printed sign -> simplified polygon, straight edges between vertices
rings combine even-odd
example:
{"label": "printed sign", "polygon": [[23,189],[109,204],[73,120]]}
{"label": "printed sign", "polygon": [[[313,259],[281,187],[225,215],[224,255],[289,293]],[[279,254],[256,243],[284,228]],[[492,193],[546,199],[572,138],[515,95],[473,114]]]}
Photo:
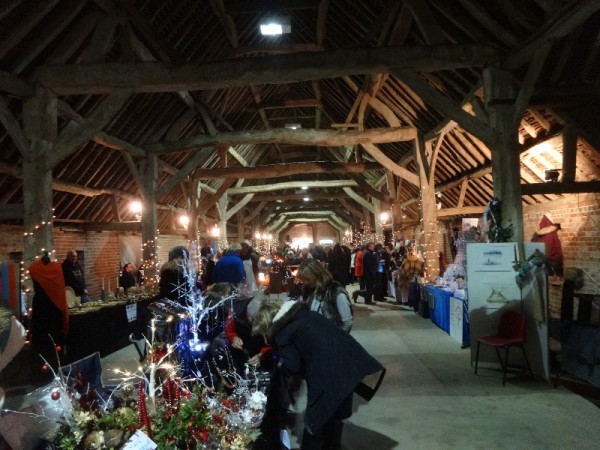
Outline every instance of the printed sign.
{"label": "printed sign", "polygon": [[134,303],[126,306],[126,311],[128,322],[130,323],[136,320],[137,318],[137,304]]}

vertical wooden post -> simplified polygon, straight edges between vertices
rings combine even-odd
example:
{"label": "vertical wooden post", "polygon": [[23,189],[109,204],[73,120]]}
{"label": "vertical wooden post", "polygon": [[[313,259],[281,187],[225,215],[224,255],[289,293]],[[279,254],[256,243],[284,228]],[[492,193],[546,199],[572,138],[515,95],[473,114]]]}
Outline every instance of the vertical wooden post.
{"label": "vertical wooden post", "polygon": [[497,68],[485,68],[484,73],[484,93],[486,106],[489,113],[490,125],[497,133],[500,138],[491,146],[492,160],[492,173],[495,198],[502,200],[502,226],[507,227],[512,224],[513,236],[511,240],[518,242],[523,242],[523,216],[520,169],[520,154],[518,150],[518,128],[514,125],[520,122],[515,120],[515,114],[514,103],[517,96],[512,79],[512,75]]}
{"label": "vertical wooden post", "polygon": [[317,224],[313,224],[311,227],[312,229],[312,233],[313,243],[315,246],[318,245],[318,226]]}
{"label": "vertical wooden post", "polygon": [[142,251],[146,277],[149,281],[158,273],[157,246],[157,212],[156,205],[157,203],[156,192],[158,176],[158,162],[156,154],[152,153],[148,153],[145,159],[142,163],[141,180],[142,178],[142,216],[141,221],[142,243]]}
{"label": "vertical wooden post", "polygon": [[219,249],[224,250],[229,246],[227,235],[227,219],[226,221],[227,213],[228,197],[226,193],[217,201],[219,214],[219,228],[220,232],[219,237]]}
{"label": "vertical wooden post", "polygon": [[244,214],[242,209],[241,211],[237,213],[237,228],[238,242],[242,243],[245,239],[245,231]]}
{"label": "vertical wooden post", "polygon": [[420,240],[423,244],[425,249],[423,255],[425,262],[425,269],[428,277],[434,277],[439,276],[438,245],[437,244],[437,215],[434,177],[430,176],[426,160],[425,145],[420,133],[418,137],[415,141],[415,146],[414,151],[419,173],[420,184],[421,210],[422,217],[421,219],[423,235]]}
{"label": "vertical wooden post", "polygon": [[573,127],[567,127],[563,132],[563,153],[562,174],[561,181],[570,183],[575,181],[577,146],[577,134]]}
{"label": "vertical wooden post", "polygon": [[364,227],[365,231],[363,234],[365,241],[374,241],[375,237],[373,235],[374,231],[373,224],[373,214],[368,209],[363,206]]}
{"label": "vertical wooden post", "polygon": [[380,219],[380,215],[382,211],[382,206],[380,201],[376,199],[373,199],[372,202],[374,206],[374,212],[373,216],[374,216],[375,241],[383,243],[384,233],[381,220]]}
{"label": "vertical wooden post", "polygon": [[[47,160],[48,155],[52,154],[52,143],[57,137],[57,98],[48,90],[37,87],[35,96],[24,101],[23,108],[23,122],[24,134],[29,142],[29,149],[23,156],[23,186],[24,208],[24,260],[27,267],[45,251],[54,252],[53,226],[52,187],[52,167],[48,167]],[[53,258],[57,256],[50,254]]]}
{"label": "vertical wooden post", "polygon": [[189,204],[188,210],[189,220],[187,233],[187,237],[190,242],[199,242],[198,214],[198,208],[201,189],[199,180],[192,180],[190,181],[188,194]]}

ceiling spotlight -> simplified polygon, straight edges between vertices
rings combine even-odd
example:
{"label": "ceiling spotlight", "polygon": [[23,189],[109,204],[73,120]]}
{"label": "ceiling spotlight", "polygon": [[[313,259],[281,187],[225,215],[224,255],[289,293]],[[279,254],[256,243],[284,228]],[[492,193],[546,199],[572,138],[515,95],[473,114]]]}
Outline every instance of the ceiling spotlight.
{"label": "ceiling spotlight", "polygon": [[308,186],[302,186],[301,189],[303,190],[307,190],[308,188]]}
{"label": "ceiling spotlight", "polygon": [[300,123],[288,123],[284,125],[284,128],[294,130],[299,129],[303,128],[302,127]]}
{"label": "ceiling spotlight", "polygon": [[305,197],[304,196],[303,201],[308,202],[310,200],[309,197]]}
{"label": "ceiling spotlight", "polygon": [[139,201],[132,201],[131,203],[130,201],[129,207],[130,211],[134,214],[140,214],[142,211],[142,203]]}
{"label": "ceiling spotlight", "polygon": [[184,228],[188,228],[189,222],[189,217],[186,215],[181,215],[178,220],[179,220],[180,226],[181,224]]}
{"label": "ceiling spotlight", "polygon": [[260,31],[263,36],[276,36],[291,33],[291,26],[289,17],[279,17],[275,18],[266,18],[261,22],[260,27]]}

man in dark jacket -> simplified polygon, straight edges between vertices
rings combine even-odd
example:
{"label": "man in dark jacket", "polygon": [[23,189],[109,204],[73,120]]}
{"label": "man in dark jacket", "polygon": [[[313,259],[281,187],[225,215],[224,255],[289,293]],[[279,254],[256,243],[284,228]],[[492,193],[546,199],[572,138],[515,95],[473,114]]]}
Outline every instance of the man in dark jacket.
{"label": "man in dark jacket", "polygon": [[84,303],[89,301],[88,291],[85,287],[85,280],[83,268],[79,262],[77,253],[73,248],[67,252],[67,256],[62,264],[62,268],[65,284],[65,286],[71,287],[77,297],[81,297],[81,302]]}
{"label": "man in dark jacket", "polygon": [[363,264],[363,278],[365,286],[365,304],[374,304],[373,298],[375,291],[377,279],[377,273],[379,265],[379,254],[374,249],[374,243],[370,241],[365,246],[362,262]]}
{"label": "man in dark jacket", "polygon": [[328,264],[327,268],[332,275],[334,280],[341,284],[344,288],[348,285],[350,276],[350,254],[346,252],[346,249],[339,243],[337,243],[330,252],[328,259]]}

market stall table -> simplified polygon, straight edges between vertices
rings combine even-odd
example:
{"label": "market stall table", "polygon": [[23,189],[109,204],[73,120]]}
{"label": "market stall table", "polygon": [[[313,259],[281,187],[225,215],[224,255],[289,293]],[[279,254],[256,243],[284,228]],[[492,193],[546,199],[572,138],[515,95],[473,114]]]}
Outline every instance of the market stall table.
{"label": "market stall table", "polygon": [[426,285],[425,288],[428,294],[429,304],[429,312],[432,322],[434,323],[443,330],[448,333],[450,332],[450,297],[452,297],[452,293],[443,289],[430,285]]}
{"label": "market stall table", "polygon": [[70,310],[70,330],[66,340],[66,361],[61,362],[65,364],[75,361],[98,351],[102,357],[106,356],[132,343],[129,338],[132,333],[145,333],[148,321],[147,306],[154,298],[146,298],[134,303],[127,303],[117,302],[96,307],[92,307],[88,312],[84,306],[81,310]]}

